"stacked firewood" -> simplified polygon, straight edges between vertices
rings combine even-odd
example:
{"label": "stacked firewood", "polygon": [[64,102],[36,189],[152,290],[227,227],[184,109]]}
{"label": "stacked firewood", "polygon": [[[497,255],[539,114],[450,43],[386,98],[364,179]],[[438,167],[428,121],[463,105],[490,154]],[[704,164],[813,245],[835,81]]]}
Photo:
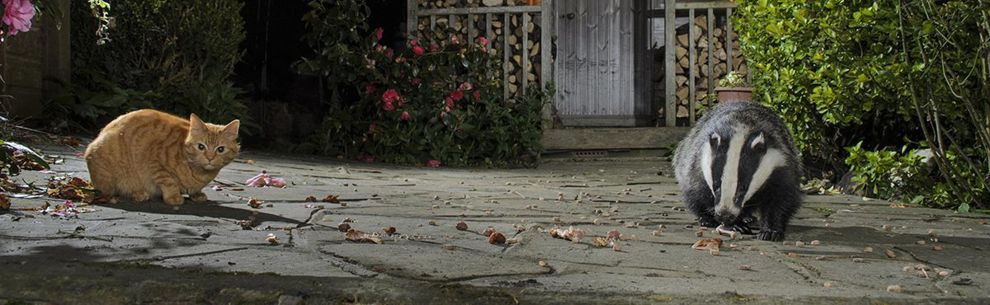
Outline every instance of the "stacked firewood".
{"label": "stacked firewood", "polygon": [[541,0],[417,0],[420,9],[426,9],[448,8],[469,7],[484,7],[507,6],[539,5],[540,5]]}
{"label": "stacked firewood", "polygon": [[[478,43],[479,37],[485,37],[489,44],[495,51],[495,56],[504,62],[503,72],[505,72],[504,86],[508,97],[522,95],[525,91],[538,89],[540,85],[541,57],[541,44],[540,13],[510,13],[507,21],[505,13],[492,13],[488,15],[480,13],[467,15],[437,15],[433,18],[422,16],[418,19],[417,27],[421,37],[432,37],[429,31],[444,31],[449,28],[460,34],[459,39],[472,43]],[[534,1],[508,0],[499,1],[459,0],[426,1],[420,0],[421,9],[462,7],[480,4],[500,6],[513,5],[526,5]],[[509,51],[505,52],[507,46]]]}
{"label": "stacked firewood", "polygon": [[[689,114],[688,102],[690,97],[690,91],[694,90],[695,105],[708,103],[709,87],[715,88],[719,80],[729,72],[733,70],[745,77],[748,71],[744,56],[741,52],[737,33],[732,33],[730,42],[726,42],[727,32],[724,25],[716,23],[712,30],[712,36],[711,47],[709,45],[707,16],[698,16],[693,21],[678,28],[675,46],[675,78],[677,107],[676,118],[687,118]],[[688,26],[694,27],[694,63],[690,61],[689,38]],[[694,88],[690,88],[690,69],[694,69]],[[659,88],[663,88],[663,76],[660,76]],[[732,68],[728,66],[730,53]],[[709,75],[713,83],[709,83]],[[708,58],[711,50],[711,59]]]}

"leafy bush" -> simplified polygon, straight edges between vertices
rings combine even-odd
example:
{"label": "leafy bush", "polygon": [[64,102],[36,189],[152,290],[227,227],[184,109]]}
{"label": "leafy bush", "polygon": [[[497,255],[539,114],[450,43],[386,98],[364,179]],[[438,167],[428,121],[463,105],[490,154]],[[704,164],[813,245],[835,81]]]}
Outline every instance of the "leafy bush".
{"label": "leafy bush", "polygon": [[[985,128],[990,109],[990,82],[987,77],[990,72],[988,9],[983,1],[870,1],[742,0],[735,20],[744,52],[754,73],[755,98],[777,110],[789,125],[806,158],[836,163],[844,159],[868,190],[885,197],[922,196],[925,204],[966,209],[971,206],[985,207],[990,197],[990,132]],[[928,187],[913,189],[910,184],[890,186],[890,171],[910,171],[917,165],[907,149],[897,153],[885,150],[866,152],[858,145],[849,149],[850,157],[844,158],[843,148],[862,141],[870,142],[868,147],[894,147],[931,148],[936,170]]]}
{"label": "leafy bush", "polygon": [[237,96],[241,92],[227,81],[242,53],[238,46],[244,38],[243,22],[240,16],[241,2],[233,0],[175,1],[159,0],[126,0],[113,2],[112,12],[115,24],[110,30],[112,39],[93,39],[103,23],[88,6],[72,6],[73,94],[52,101],[47,105],[51,113],[65,116],[63,122],[82,122],[81,127],[97,127],[121,113],[138,108],[151,107],[179,114],[195,112],[208,121],[223,122],[238,118],[245,120],[246,110]]}
{"label": "leafy bush", "polygon": [[[308,39],[320,57],[300,61],[302,70],[323,74],[330,84],[336,85],[334,110],[327,116],[320,139],[324,153],[397,163],[459,166],[481,164],[497,166],[531,164],[538,159],[542,137],[541,109],[550,96],[549,90],[533,90],[525,96],[506,100],[502,98],[500,61],[486,39],[482,37],[475,41],[465,41],[464,36],[454,32],[436,31],[434,36],[411,39],[403,50],[393,49],[381,44],[381,28],[368,35],[359,34],[362,25],[355,26],[352,13],[361,16],[363,1],[312,1],[313,12],[305,18],[312,31]],[[343,100],[346,91],[356,92],[355,100]]]}
{"label": "leafy bush", "polygon": [[855,146],[847,148],[849,156],[845,161],[849,166],[853,174],[852,180],[855,184],[855,190],[863,195],[884,198],[888,198],[917,203],[923,202],[933,183],[930,176],[929,164],[925,156],[917,150],[908,150],[906,146],[899,151],[884,150],[874,151],[863,149],[861,143]]}

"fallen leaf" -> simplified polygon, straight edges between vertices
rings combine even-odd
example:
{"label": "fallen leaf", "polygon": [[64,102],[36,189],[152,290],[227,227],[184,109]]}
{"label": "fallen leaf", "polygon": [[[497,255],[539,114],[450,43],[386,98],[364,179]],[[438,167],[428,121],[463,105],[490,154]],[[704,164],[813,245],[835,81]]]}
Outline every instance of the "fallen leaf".
{"label": "fallen leaf", "polygon": [[352,229],[351,228],[350,224],[349,224],[345,222],[344,223],[340,223],[338,226],[338,230],[342,232],[347,232]]}
{"label": "fallen leaf", "polygon": [[493,245],[498,244],[503,244],[507,241],[506,240],[505,236],[501,233],[497,232],[492,232],[488,237],[488,242]]}
{"label": "fallen leaf", "polygon": [[261,208],[264,202],[253,197],[249,199],[248,204],[251,207],[257,209]]}
{"label": "fallen leaf", "polygon": [[397,230],[395,227],[390,226],[388,227],[383,228],[383,230],[386,235],[390,235],[395,234]]}
{"label": "fallen leaf", "polygon": [[305,198],[306,203],[307,202],[316,202],[318,201],[316,197],[311,195]]}
{"label": "fallen leaf", "polygon": [[885,249],[884,252],[884,253],[888,258],[893,259],[897,257],[897,254],[893,251],[889,249]]}
{"label": "fallen leaf", "polygon": [[73,137],[63,137],[61,141],[62,144],[73,147],[77,147],[81,146],[81,140],[77,138]]}
{"label": "fallen leaf", "polygon": [[322,202],[333,203],[340,203],[340,202],[337,195],[328,194],[323,200],[322,198]]}
{"label": "fallen leaf", "polygon": [[0,211],[2,211],[9,210],[11,206],[11,203],[8,197],[4,194],[0,194]]}
{"label": "fallen leaf", "polygon": [[593,238],[592,243],[594,245],[598,247],[604,247],[608,246],[609,242],[608,238],[597,236]]}
{"label": "fallen leaf", "polygon": [[271,233],[269,233],[266,237],[265,241],[266,240],[269,244],[275,245],[279,244],[279,240],[277,236]]}
{"label": "fallen leaf", "polygon": [[457,230],[464,231],[468,229],[468,225],[465,222],[461,221],[456,224],[455,227]]}
{"label": "fallen leaf", "polygon": [[888,292],[897,293],[901,293],[903,290],[901,286],[897,285],[891,285],[886,288],[887,293]]}
{"label": "fallen leaf", "polygon": [[489,237],[493,234],[497,232],[495,230],[493,227],[489,227],[483,231],[482,232],[481,234],[484,236]]}
{"label": "fallen leaf", "polygon": [[713,249],[718,250],[722,243],[722,239],[713,238],[708,239],[702,239],[697,241],[692,245],[692,249],[699,250],[706,250]]}
{"label": "fallen leaf", "polygon": [[381,238],[366,234],[364,232],[351,228],[345,234],[345,239],[349,241],[356,242],[365,242],[379,244],[383,242]]}

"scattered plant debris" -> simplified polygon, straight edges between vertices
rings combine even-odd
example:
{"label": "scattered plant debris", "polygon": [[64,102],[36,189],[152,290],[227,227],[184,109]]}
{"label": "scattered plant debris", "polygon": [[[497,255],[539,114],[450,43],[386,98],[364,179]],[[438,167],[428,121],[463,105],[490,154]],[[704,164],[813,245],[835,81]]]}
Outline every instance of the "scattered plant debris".
{"label": "scattered plant debris", "polygon": [[345,239],[349,241],[356,242],[364,242],[369,243],[382,244],[383,242],[381,238],[367,234],[361,231],[352,228],[347,230],[345,234]]}
{"label": "scattered plant debris", "polygon": [[282,188],[286,186],[286,181],[282,178],[273,177],[264,170],[261,173],[249,179],[245,182],[248,186],[257,187],[271,187]]}

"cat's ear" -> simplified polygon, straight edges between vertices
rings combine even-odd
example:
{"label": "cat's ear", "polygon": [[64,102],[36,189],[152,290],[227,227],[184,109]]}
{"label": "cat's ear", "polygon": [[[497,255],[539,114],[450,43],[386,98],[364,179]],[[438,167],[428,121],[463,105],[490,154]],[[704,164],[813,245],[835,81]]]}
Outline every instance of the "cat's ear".
{"label": "cat's ear", "polygon": [[222,133],[225,137],[231,140],[236,140],[238,135],[239,128],[240,122],[239,120],[234,120],[229,123],[223,128]]}
{"label": "cat's ear", "polygon": [[207,128],[205,124],[196,114],[192,113],[189,118],[190,124],[190,132],[193,133],[201,133],[206,132]]}

